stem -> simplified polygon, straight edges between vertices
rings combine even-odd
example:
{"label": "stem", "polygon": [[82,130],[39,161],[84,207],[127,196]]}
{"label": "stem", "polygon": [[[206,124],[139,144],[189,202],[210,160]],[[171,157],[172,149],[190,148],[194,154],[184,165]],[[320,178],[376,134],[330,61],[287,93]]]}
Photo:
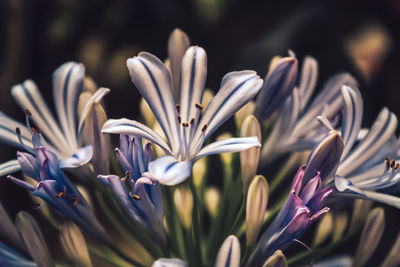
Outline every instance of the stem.
{"label": "stem", "polygon": [[288,176],[289,175],[287,175],[296,164],[298,160],[299,154],[300,153],[295,153],[293,154],[292,154],[282,167],[278,173],[272,181],[270,187],[270,194],[279,186],[281,182],[285,180]]}

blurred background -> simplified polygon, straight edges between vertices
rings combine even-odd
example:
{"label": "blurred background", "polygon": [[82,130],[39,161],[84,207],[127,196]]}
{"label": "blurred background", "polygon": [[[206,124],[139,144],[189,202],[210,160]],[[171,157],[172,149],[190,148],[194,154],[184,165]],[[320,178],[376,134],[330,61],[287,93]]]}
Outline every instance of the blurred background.
{"label": "blurred background", "polygon": [[[134,56],[140,51],[149,51],[162,59],[166,59],[168,35],[177,26],[187,33],[193,44],[204,47],[208,55],[208,75],[207,86],[216,91],[223,75],[232,70],[255,69],[264,78],[271,58],[275,55],[286,56],[288,49],[292,49],[300,60],[306,55],[313,55],[319,61],[319,73],[318,88],[332,75],[346,70],[358,78],[365,103],[364,125],[369,127],[382,107],[386,106],[400,116],[400,30],[400,0],[365,1],[355,0],[308,1],[202,0],[149,0],[145,1],[131,0],[106,1],[102,0],[43,0],[39,1],[25,0],[0,0],[0,110],[14,118],[24,121],[24,113],[17,106],[10,94],[11,87],[29,78],[35,80],[48,102],[52,101],[51,86],[51,77],[53,70],[66,61],[78,61],[85,64],[87,74],[93,78],[99,86],[111,88],[111,93],[106,98],[109,118],[127,117],[139,119],[138,110],[139,94],[131,83],[125,64],[127,58]],[[4,179],[0,179],[0,200],[14,213],[21,208],[30,210],[32,204],[24,191],[9,183]],[[0,163],[15,157],[15,149],[0,144]],[[399,218],[399,211],[392,209],[387,209],[395,218]],[[387,227],[396,227],[388,219]]]}

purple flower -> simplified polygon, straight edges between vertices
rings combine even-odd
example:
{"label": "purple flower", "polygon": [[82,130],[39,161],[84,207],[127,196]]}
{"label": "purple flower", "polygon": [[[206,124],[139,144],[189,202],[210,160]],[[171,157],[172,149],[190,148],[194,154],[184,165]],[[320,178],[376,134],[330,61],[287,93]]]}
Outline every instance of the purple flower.
{"label": "purple flower", "polygon": [[152,177],[148,172],[148,164],[153,158],[151,147],[151,143],[147,143],[143,149],[142,138],[135,138],[121,133],[120,138],[120,147],[115,149],[115,152],[122,168],[127,176],[121,178],[115,175],[99,175],[98,177],[113,190],[115,195],[128,215],[136,222],[146,228],[152,237],[159,243],[165,243],[166,239],[165,231],[162,223],[163,211],[163,202],[161,190],[159,182]]}
{"label": "purple flower", "polygon": [[325,188],[321,188],[321,178],[318,172],[315,177],[309,180],[304,187],[302,185],[306,166],[302,166],[298,171],[294,178],[291,191],[283,207],[277,216],[260,239],[255,250],[251,256],[247,266],[260,266],[278,249],[283,250],[289,246],[292,242],[303,234],[313,222],[329,211],[328,207],[322,208],[328,196],[332,193],[333,189],[329,187]]}
{"label": "purple flower", "polygon": [[36,150],[35,156],[24,152],[18,152],[17,155],[18,162],[23,172],[38,182],[36,186],[16,178],[9,175],[7,178],[16,184],[32,192],[32,194],[41,198],[49,205],[57,211],[60,215],[73,221],[85,231],[90,234],[95,238],[102,241],[108,240],[107,234],[95,217],[91,209],[79,192],[66,176],[60,168],[58,159],[56,155],[41,145]]}

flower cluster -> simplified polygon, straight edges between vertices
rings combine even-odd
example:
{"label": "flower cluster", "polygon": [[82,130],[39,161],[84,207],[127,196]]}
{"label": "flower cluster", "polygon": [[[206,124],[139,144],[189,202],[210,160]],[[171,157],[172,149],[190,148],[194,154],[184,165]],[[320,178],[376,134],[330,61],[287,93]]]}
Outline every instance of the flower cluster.
{"label": "flower cluster", "polygon": [[[395,195],[400,188],[399,140],[395,135],[398,118],[385,107],[371,128],[362,128],[363,102],[357,81],[348,73],[340,73],[329,79],[320,91],[315,94],[318,72],[317,60],[307,55],[300,69],[295,53],[289,50],[289,56],[274,58],[264,81],[252,70],[233,71],[223,76],[220,87],[215,94],[206,88],[207,56],[204,48],[190,45],[190,39],[178,28],[171,34],[168,44],[168,58],[164,63],[151,53],[143,52],[127,60],[127,67],[133,84],[142,95],[141,112],[145,123],[125,118],[109,120],[105,111],[103,97],[111,91],[106,88],[98,88],[85,74],[83,64],[67,62],[54,72],[53,81],[54,104],[58,119],[54,118],[35,84],[29,80],[12,88],[12,94],[26,115],[25,126],[0,112],[0,141],[18,147],[17,158],[0,165],[0,175],[30,192],[34,203],[33,216],[21,210],[14,222],[0,203],[0,264],[0,266],[55,266],[54,246],[49,246],[34,216],[45,218],[59,236],[64,255],[57,258],[57,262],[70,263],[76,266],[92,266],[101,262],[121,266],[283,266],[315,263],[316,266],[363,266],[376,249],[384,230],[384,210],[380,207],[372,208],[372,201],[400,208],[400,198]],[[342,255],[325,259],[319,259],[362,230],[361,239],[354,256]],[[383,266],[399,266],[399,236],[384,261]],[[214,136],[218,129],[234,115],[237,131]],[[119,145],[111,152],[111,134],[119,134]]]}

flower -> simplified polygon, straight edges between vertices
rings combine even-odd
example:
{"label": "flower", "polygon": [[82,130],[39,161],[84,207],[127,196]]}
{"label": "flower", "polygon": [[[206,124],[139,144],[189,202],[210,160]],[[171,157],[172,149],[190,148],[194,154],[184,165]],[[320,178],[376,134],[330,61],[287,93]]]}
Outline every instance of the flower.
{"label": "flower", "polygon": [[110,187],[126,212],[133,220],[145,228],[157,242],[163,244],[166,240],[166,234],[163,225],[163,201],[159,182],[156,180],[147,172],[149,163],[153,158],[151,147],[151,143],[147,143],[143,151],[142,138],[135,138],[121,133],[120,138],[120,148],[116,148],[115,152],[122,168],[127,175],[122,179],[115,175],[100,175],[97,177]]}
{"label": "flower", "polygon": [[217,128],[257,94],[262,84],[262,80],[252,71],[244,71],[232,72],[225,75],[222,81],[220,90],[202,113],[203,108],[201,101],[206,79],[206,53],[201,47],[190,47],[186,52],[182,62],[180,81],[180,103],[176,104],[172,94],[170,73],[163,63],[150,53],[142,52],[136,57],[127,60],[127,64],[132,81],[146,100],[157,119],[166,137],[167,142],[158,134],[146,126],[138,122],[126,119],[108,120],[104,125],[102,131],[106,133],[122,133],[142,137],[158,145],[165,151],[167,155],[159,158],[149,164],[149,171],[153,177],[159,180],[161,184],[172,185],[178,184],[187,178],[190,174],[193,162],[206,155],[221,153],[242,151],[254,146],[259,146],[258,137],[232,138],[212,143],[202,148],[204,142]]}
{"label": "flower", "polygon": [[256,248],[248,261],[247,266],[260,266],[278,249],[283,250],[289,246],[292,242],[303,234],[313,222],[329,211],[329,207],[322,208],[327,198],[334,190],[330,187],[322,188],[321,183],[321,178],[319,173],[312,179],[308,181],[301,191],[306,166],[302,166],[298,171],[295,176],[292,184],[291,191],[284,205],[277,216],[261,237]]}
{"label": "flower", "polygon": [[34,185],[16,178],[10,175],[6,177],[11,181],[19,186],[32,192],[32,194],[43,199],[49,205],[57,211],[62,216],[70,219],[80,226],[83,230],[92,235],[96,240],[107,241],[108,237],[106,232],[94,216],[93,212],[80,193],[70,181],[59,167],[59,163],[56,155],[41,145],[36,150],[35,156],[24,152],[18,152],[18,161],[24,173],[36,181],[38,185]]}
{"label": "flower", "polygon": [[[0,112],[0,141],[4,142],[25,150],[33,154],[35,153],[37,146],[31,138],[31,128],[35,131],[40,131],[43,135],[37,141],[56,154],[60,161],[61,168],[74,168],[85,164],[91,159],[93,151],[91,146],[82,147],[78,137],[77,124],[77,106],[79,96],[84,86],[84,75],[85,71],[83,65],[75,62],[69,62],[60,66],[53,74],[53,95],[59,123],[55,119],[52,115],[49,108],[44,101],[35,83],[31,80],[27,80],[21,84],[16,85],[12,88],[11,92],[18,104],[27,113],[26,126],[14,120]],[[19,170],[21,170],[17,160],[12,160],[0,165],[0,176]],[[31,127],[30,119],[34,122],[37,127]]]}
{"label": "flower", "polygon": [[280,109],[279,109],[270,134],[262,147],[261,158],[261,163],[265,164],[276,158],[283,153],[312,149],[323,137],[326,133],[320,126],[316,120],[317,115],[321,115],[331,119],[333,125],[335,126],[339,120],[340,112],[343,106],[343,99],[341,89],[343,85],[348,85],[353,87],[357,86],[357,82],[350,74],[344,73],[340,73],[334,76],[326,82],[320,93],[316,96],[312,102],[310,100],[316,85],[318,70],[317,61],[311,57],[306,57],[303,63],[302,69],[298,85],[293,89],[292,93],[287,99]]}

